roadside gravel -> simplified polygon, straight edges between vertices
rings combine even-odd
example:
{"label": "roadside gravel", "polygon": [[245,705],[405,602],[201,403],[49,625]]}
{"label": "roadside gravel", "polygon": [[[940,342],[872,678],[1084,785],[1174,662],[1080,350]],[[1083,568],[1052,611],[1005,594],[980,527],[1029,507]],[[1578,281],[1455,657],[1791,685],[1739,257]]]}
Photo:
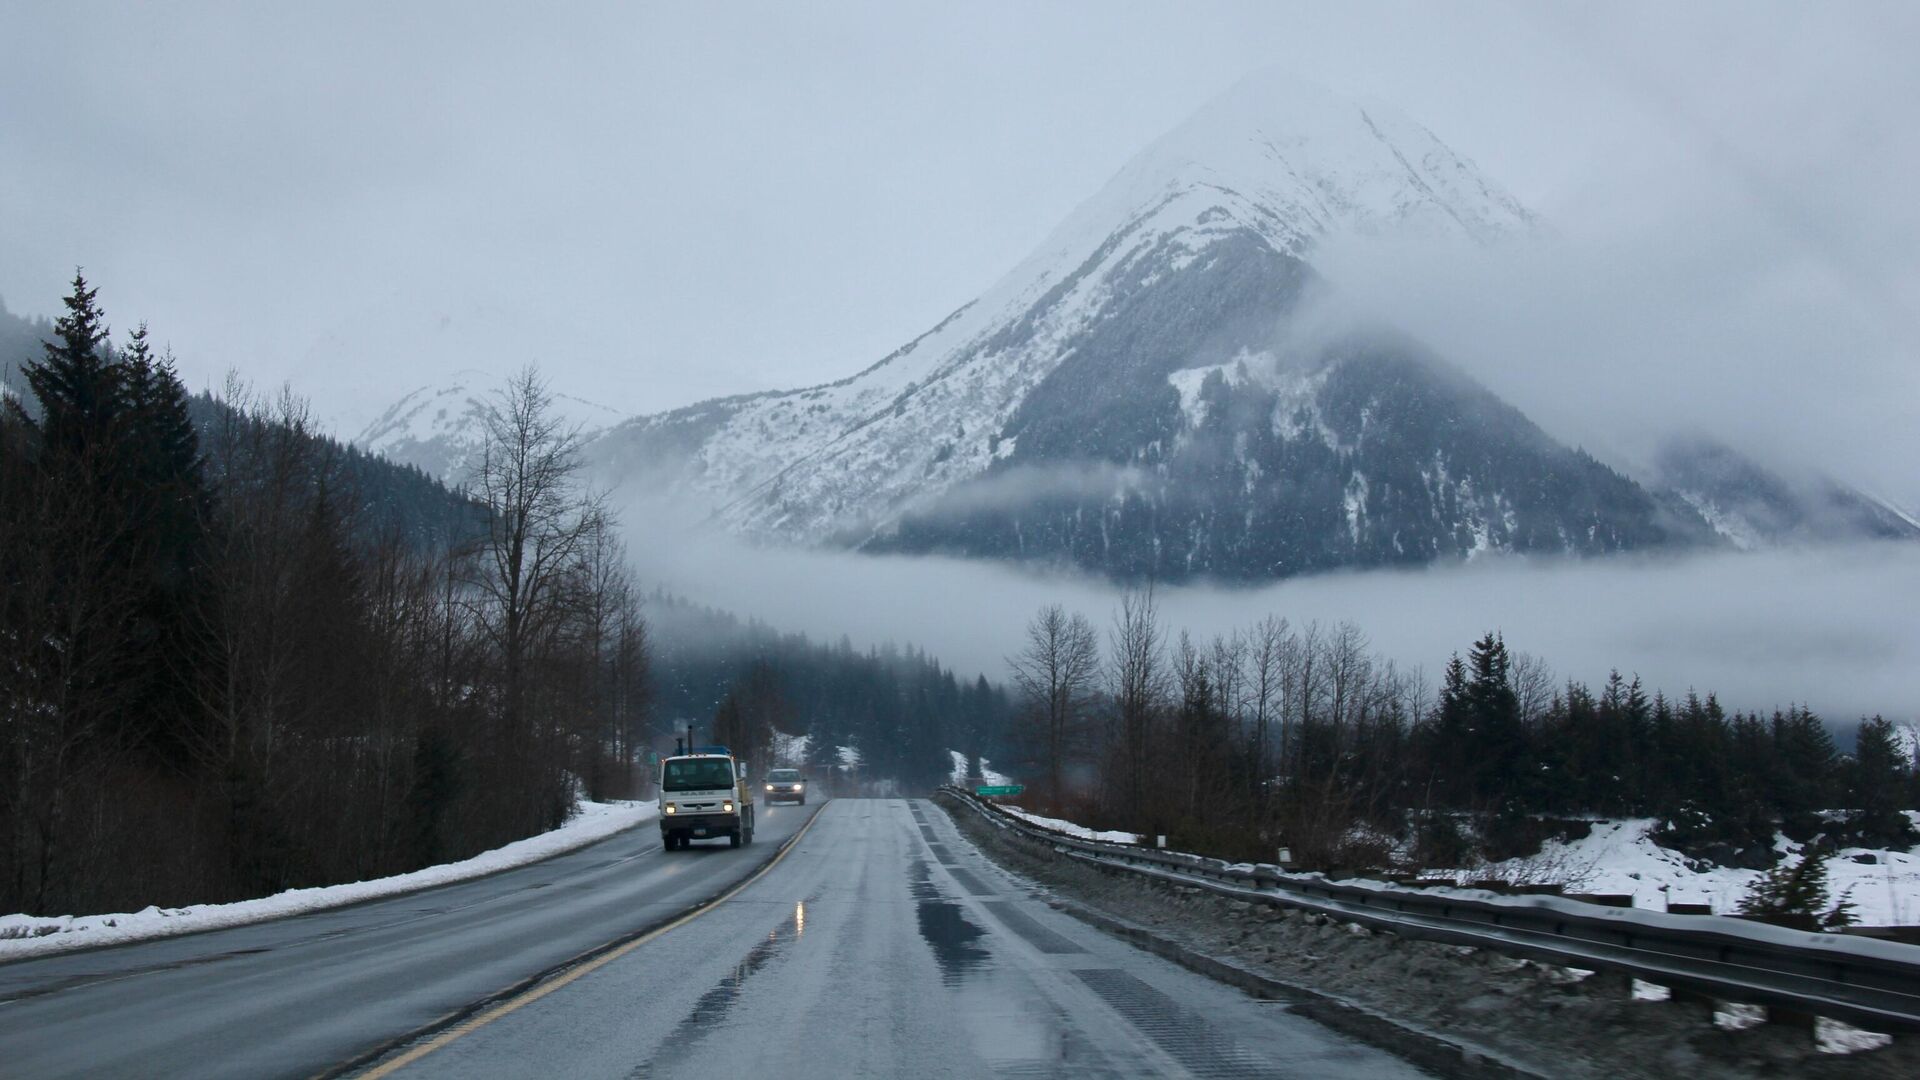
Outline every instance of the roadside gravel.
{"label": "roadside gravel", "polygon": [[[1514,959],[1488,951],[1400,938],[1305,912],[1226,898],[1080,862],[980,821],[972,812],[944,806],[958,827],[987,855],[1049,889],[1069,912],[1077,905],[1189,953],[1300,991],[1301,1000],[1343,1003],[1397,1030],[1371,1040],[1398,1050],[1427,1036],[1463,1049],[1456,1066],[1438,1069],[1450,1075],[1515,1075],[1515,1071],[1571,1080],[1635,1077],[1710,1080],[1761,1077],[1907,1079],[1920,1075],[1920,1040],[1898,1040],[1883,1048],[1843,1054],[1820,1051],[1815,1032],[1783,1025],[1741,1023],[1742,1010],[1704,1003],[1636,999],[1631,979]],[[1828,1043],[1860,1040],[1860,1033],[1821,1021],[1818,1036]]]}

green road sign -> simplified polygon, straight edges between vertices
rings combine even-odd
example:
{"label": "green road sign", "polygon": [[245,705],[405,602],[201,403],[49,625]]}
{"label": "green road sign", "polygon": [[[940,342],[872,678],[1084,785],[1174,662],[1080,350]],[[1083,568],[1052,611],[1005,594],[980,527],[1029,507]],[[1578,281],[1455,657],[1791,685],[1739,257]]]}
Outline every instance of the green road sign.
{"label": "green road sign", "polygon": [[1004,796],[1018,795],[1024,792],[1024,785],[1001,785],[999,786],[980,786],[975,789],[975,794],[981,797]]}

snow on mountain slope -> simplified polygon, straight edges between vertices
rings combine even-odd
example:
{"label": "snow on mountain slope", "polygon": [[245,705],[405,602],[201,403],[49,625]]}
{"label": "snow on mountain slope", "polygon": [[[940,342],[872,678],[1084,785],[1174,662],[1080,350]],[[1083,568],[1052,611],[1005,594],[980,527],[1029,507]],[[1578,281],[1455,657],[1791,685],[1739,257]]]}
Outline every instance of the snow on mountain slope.
{"label": "snow on mountain slope", "polygon": [[1123,299],[1166,279],[1228,259],[1246,260],[1248,246],[1293,265],[1329,235],[1406,230],[1483,242],[1531,228],[1529,213],[1423,128],[1389,109],[1356,104],[1280,76],[1258,76],[1243,82],[1143,151],[998,284],[924,335],[856,376],[820,387],[716,401],[620,425],[592,453],[610,483],[633,483],[641,473],[712,506],[720,523],[761,538],[818,542],[868,535],[1016,452],[1020,438],[1002,436],[1022,406]]}
{"label": "snow on mountain slope", "polygon": [[1715,530],[1741,551],[1785,545],[1860,540],[1920,540],[1920,522],[1891,504],[1824,475],[1803,476],[1792,482],[1729,447],[1705,438],[1671,439],[1654,459],[1652,482],[1665,487],[1706,519]]}
{"label": "snow on mountain slope", "polygon": [[[484,437],[486,417],[502,379],[472,370],[455,372],[442,382],[414,390],[389,407],[354,440],[359,446],[398,462],[413,465],[451,485],[464,481],[475,463]],[[617,410],[565,394],[550,392],[554,409],[565,422],[578,427],[583,440],[591,439],[623,417]]]}

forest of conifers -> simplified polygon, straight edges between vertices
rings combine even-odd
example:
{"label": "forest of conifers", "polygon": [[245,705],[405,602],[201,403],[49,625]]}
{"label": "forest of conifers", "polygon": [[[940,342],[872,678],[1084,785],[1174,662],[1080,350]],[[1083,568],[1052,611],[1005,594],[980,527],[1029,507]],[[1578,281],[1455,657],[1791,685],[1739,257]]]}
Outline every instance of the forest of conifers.
{"label": "forest of conifers", "polygon": [[0,664],[0,771],[0,910],[55,914],[222,900],[391,873],[474,853],[559,824],[572,810],[576,786],[616,786],[639,740],[646,670],[644,625],[609,521],[570,484],[572,447],[531,374],[506,388],[490,434],[488,462],[460,497],[415,474],[383,467],[321,435],[291,395],[265,400],[231,386],[221,402],[190,400],[167,358],[155,355],[143,327],[113,344],[94,290],[79,276],[42,355],[21,365],[27,392],[11,398],[0,426]]}

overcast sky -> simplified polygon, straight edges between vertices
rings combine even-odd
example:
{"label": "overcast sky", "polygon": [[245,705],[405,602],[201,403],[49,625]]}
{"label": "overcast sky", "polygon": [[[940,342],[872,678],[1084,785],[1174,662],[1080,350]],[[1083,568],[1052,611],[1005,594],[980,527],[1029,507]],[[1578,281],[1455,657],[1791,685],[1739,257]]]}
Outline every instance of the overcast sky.
{"label": "overcast sky", "polygon": [[1559,434],[1604,449],[1624,432],[1696,419],[1753,445],[1788,427],[1787,442],[1908,501],[1918,500],[1920,291],[1919,100],[1920,5],[1880,5],[1331,5],[1316,3],[612,4],[530,12],[521,5],[0,3],[0,297],[14,312],[51,312],[74,265],[88,268],[117,327],[145,318],[199,386],[234,368],[261,385],[289,380],[347,435],[397,395],[459,367],[501,372],[537,359],[562,389],[633,412],[840,377],[871,363],[989,285],[1145,143],[1250,70],[1277,66],[1340,91],[1394,101],[1545,216],[1565,243],[1550,265],[1458,267],[1354,255],[1353,267],[1378,300]]}
{"label": "overcast sky", "polygon": [[[1545,217],[1551,231],[1540,249],[1479,257],[1343,244],[1321,259],[1350,295],[1405,324],[1559,435],[1627,465],[1661,433],[1696,426],[1777,461],[1810,463],[1920,506],[1920,121],[1920,5],[1167,3],[567,4],[567,15],[517,5],[0,3],[0,297],[14,312],[51,313],[75,264],[88,268],[118,329],[146,319],[199,387],[233,368],[265,387],[289,380],[346,436],[400,394],[462,368],[502,374],[533,359],[562,390],[634,412],[837,378],[869,365],[990,285],[1143,145],[1249,72],[1271,66],[1348,94],[1392,101]],[[1697,683],[1746,708],[1807,699],[1836,717],[1880,709],[1919,715],[1919,564],[1910,553],[1865,550],[1338,575],[1239,593],[1168,590],[1173,620],[1212,633],[1276,610],[1297,618],[1358,619],[1389,656],[1431,666],[1493,626],[1571,675],[1596,682],[1615,664],[1673,692]],[[694,596],[822,635],[920,641],[956,665],[992,673],[1034,605],[1059,598],[1104,621],[1112,590],[976,564],[749,551],[642,513],[630,516],[644,575]]]}

